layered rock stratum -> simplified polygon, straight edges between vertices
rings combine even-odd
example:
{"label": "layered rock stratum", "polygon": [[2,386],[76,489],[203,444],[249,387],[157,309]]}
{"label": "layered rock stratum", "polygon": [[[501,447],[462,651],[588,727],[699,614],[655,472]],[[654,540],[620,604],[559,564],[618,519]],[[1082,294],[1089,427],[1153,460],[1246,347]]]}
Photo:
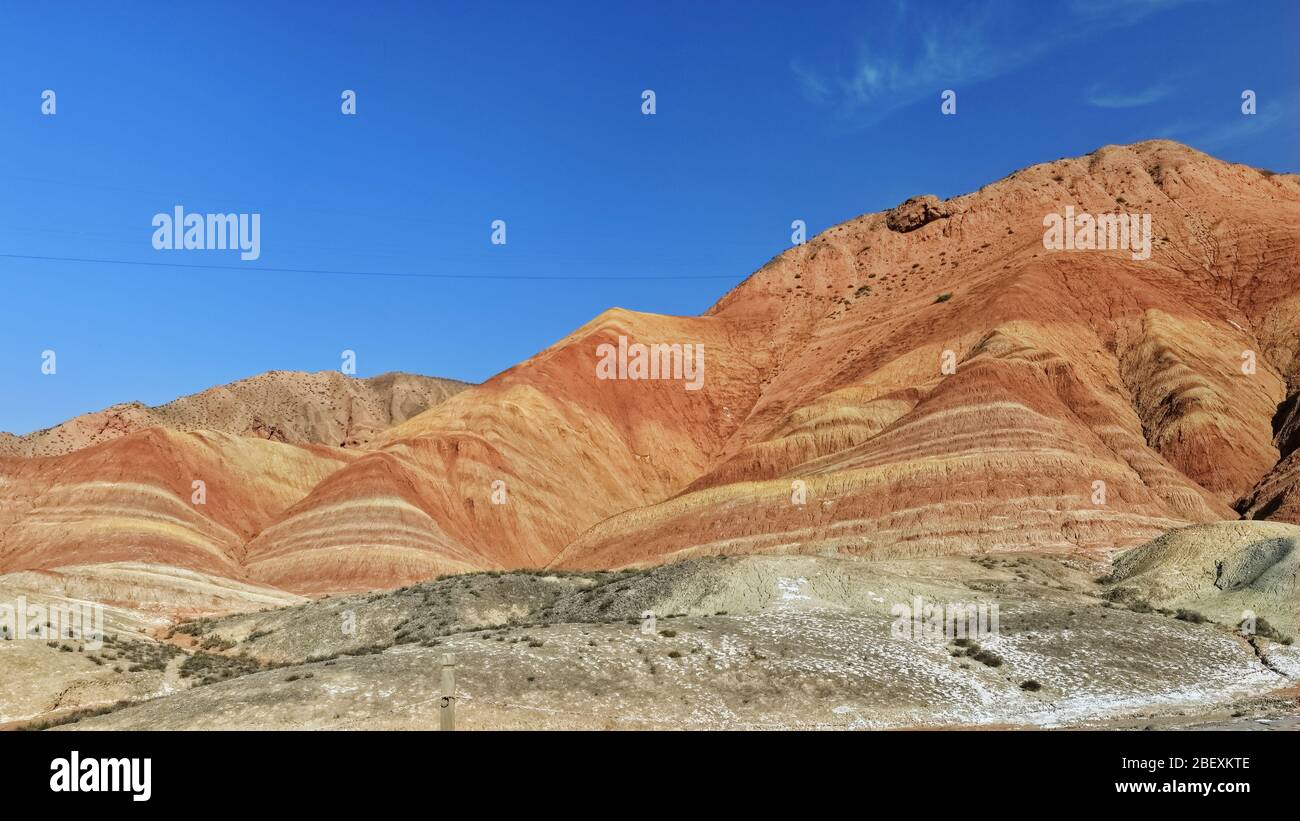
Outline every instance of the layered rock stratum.
{"label": "layered rock stratum", "polygon": [[[699,317],[672,317],[612,308],[531,359],[385,429],[352,438],[346,425],[321,436],[257,442],[249,425],[221,434],[151,428],[58,457],[0,459],[0,572],[101,561],[161,563],[302,595],[393,587],[452,571],[533,567],[577,569],[643,566],[707,555],[812,553],[899,559],[1012,551],[1109,551],[1139,545],[1181,526],[1247,517],[1300,522],[1295,401],[1300,363],[1300,178],[1223,162],[1177,143],[1154,140],[1033,166],[961,197],[914,197],[891,211],[859,216],[775,257]],[[1046,249],[1043,218],[1069,207],[1080,213],[1151,215],[1151,251]],[[602,379],[599,346],[623,343],[704,346],[705,376],[698,391],[682,379]],[[199,472],[219,478],[221,506],[197,513],[187,490]]]}
{"label": "layered rock stratum", "polygon": [[[22,437],[9,436],[0,452],[0,572],[58,570],[63,580],[98,577],[96,601],[149,603],[156,591],[165,590],[173,612],[225,610],[222,595],[181,595],[170,581],[177,568],[232,580],[246,577],[240,558],[244,545],[333,471],[354,460],[373,436],[469,386],[458,381],[395,373],[360,380],[334,372],[308,373],[273,371],[153,407],[129,402]],[[135,576],[97,574],[94,567],[133,562],[143,570]]]}

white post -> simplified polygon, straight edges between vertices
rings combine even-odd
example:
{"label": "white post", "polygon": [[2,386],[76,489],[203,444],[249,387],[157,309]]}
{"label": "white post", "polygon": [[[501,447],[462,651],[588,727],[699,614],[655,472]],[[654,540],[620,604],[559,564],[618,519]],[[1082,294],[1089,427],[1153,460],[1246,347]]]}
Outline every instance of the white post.
{"label": "white post", "polygon": [[451,653],[446,653],[441,656],[441,689],[442,695],[440,705],[440,731],[454,731],[455,717],[455,656]]}

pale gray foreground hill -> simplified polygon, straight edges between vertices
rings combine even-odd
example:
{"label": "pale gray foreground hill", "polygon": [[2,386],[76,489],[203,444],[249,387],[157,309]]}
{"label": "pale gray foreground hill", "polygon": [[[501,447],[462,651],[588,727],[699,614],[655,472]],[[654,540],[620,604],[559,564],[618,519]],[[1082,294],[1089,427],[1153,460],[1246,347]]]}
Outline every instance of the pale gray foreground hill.
{"label": "pale gray foreground hill", "polygon": [[[47,681],[47,694],[27,693],[23,708],[5,711],[12,720],[41,713],[33,706],[74,691],[83,706],[108,710],[62,726],[70,728],[436,728],[440,656],[449,651],[458,658],[459,727],[470,728],[867,728],[977,726],[1189,726],[1211,722],[1266,728],[1295,721],[1300,650],[1278,638],[1241,635],[1234,625],[1154,606],[1102,579],[1110,568],[1105,562],[1018,554],[982,557],[869,561],[847,557],[775,556],[701,559],[646,570],[582,573],[481,573],[446,578],[384,593],[334,597],[123,636],[92,660],[74,647],[29,646],[25,662],[59,672],[53,678],[24,677],[31,687]],[[928,605],[998,605],[998,630],[965,639],[900,633],[898,609],[919,599]],[[63,706],[44,717],[73,718]],[[643,626],[646,611],[656,614],[652,631]],[[1267,609],[1260,614],[1283,621],[1281,610]],[[112,705],[125,692],[136,704]]]}

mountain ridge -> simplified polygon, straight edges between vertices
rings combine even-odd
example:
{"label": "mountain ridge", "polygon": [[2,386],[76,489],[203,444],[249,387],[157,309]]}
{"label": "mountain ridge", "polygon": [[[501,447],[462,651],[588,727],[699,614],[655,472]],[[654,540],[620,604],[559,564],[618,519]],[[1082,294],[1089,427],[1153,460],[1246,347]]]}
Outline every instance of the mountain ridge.
{"label": "mountain ridge", "polygon": [[[216,430],[298,444],[325,444],[354,447],[368,443],[378,431],[418,413],[470,386],[457,380],[395,372],[364,378],[349,377],[337,371],[308,372],[273,370],[192,393],[153,407],[137,401],[121,402],[21,436],[0,432],[0,456],[56,456],[150,427],[163,427],[177,431]],[[347,403],[347,415],[340,418],[340,403]]]}

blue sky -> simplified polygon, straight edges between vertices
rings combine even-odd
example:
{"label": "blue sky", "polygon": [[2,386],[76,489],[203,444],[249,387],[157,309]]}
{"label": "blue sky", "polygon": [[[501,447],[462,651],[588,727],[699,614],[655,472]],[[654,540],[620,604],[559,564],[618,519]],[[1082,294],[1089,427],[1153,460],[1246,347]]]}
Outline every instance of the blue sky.
{"label": "blue sky", "polygon": [[[963,194],[1025,165],[1157,136],[1179,139],[1223,158],[1288,172],[1300,171],[1300,103],[1296,52],[1300,7],[1280,0],[1234,4],[1202,0],[988,3],[521,3],[302,4],[168,2],[103,5],[0,2],[0,429],[22,433],[121,401],[159,402],[270,369],[337,369],[343,349],[356,350],[359,376],[398,370],[480,381],[539,350],[608,307],[696,315],[790,243],[790,221],[805,219],[810,234],[920,193]],[[157,251],[151,245],[153,215],[180,205],[188,211],[261,214],[261,259],[246,263],[231,251]],[[939,113],[944,88],[958,92],[956,117]],[[1240,114],[1241,90],[1257,92],[1258,114]],[[344,88],[357,91],[356,116],[339,111]],[[489,242],[494,219],[507,221],[507,245]],[[57,374],[41,374],[41,351],[57,353]],[[43,90],[55,90],[57,114],[41,115]],[[640,113],[644,89],[657,93],[656,114]]]}

